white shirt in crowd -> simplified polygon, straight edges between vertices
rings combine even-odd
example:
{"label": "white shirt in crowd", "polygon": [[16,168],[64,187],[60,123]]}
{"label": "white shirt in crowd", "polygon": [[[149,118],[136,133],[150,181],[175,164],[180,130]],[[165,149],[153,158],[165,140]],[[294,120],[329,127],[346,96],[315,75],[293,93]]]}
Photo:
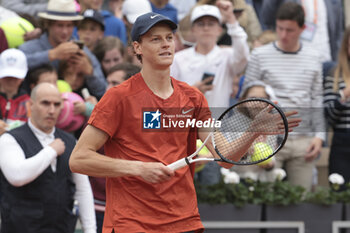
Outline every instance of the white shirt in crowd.
{"label": "white shirt in crowd", "polygon": [[246,71],[242,92],[243,94],[249,86],[258,85],[263,86],[268,85],[272,87],[276,98],[272,101],[277,101],[280,106],[298,111],[302,120],[299,126],[291,135],[308,135],[317,137],[326,140],[325,127],[325,123],[323,107],[323,90],[322,67],[320,60],[318,51],[309,46],[305,46],[302,42],[300,49],[296,52],[285,52],[278,48],[275,42],[254,49],[251,53]]}
{"label": "white shirt in crowd", "polygon": [[222,107],[226,108],[229,107],[229,101],[232,89],[233,78],[245,69],[248,60],[249,52],[249,48],[247,42],[247,35],[241,26],[237,22],[234,24],[227,24],[227,33],[232,37],[232,47],[223,47],[215,46],[209,53],[205,55],[197,53],[195,49],[195,46],[178,52],[175,54],[174,61],[171,67],[171,76],[190,85],[194,85],[196,82],[201,81],[203,74],[206,72],[216,74],[213,82],[213,90],[205,92],[205,96],[208,102],[209,108],[218,107]]}
{"label": "white shirt in crowd", "polygon": [[305,21],[307,25],[309,23],[317,25],[314,30],[314,34],[311,40],[302,39],[304,45],[309,45],[318,50],[320,55],[321,62],[331,61],[331,52],[328,31],[328,23],[326,6],[324,0],[302,0],[301,2],[305,10]]}
{"label": "white shirt in crowd", "polygon": [[[53,172],[56,172],[57,154],[53,148],[48,145],[55,140],[54,134],[55,128],[49,135],[36,128],[28,119],[28,125],[44,148],[31,158],[26,159],[23,150],[13,136],[7,133],[3,134],[0,138],[0,168],[9,183],[14,186],[19,187],[27,184],[33,181],[38,177],[50,166]],[[80,218],[85,233],[96,233],[96,223],[93,198],[91,187],[87,176],[82,174],[72,173],[72,177],[76,187],[75,199],[78,203]]]}

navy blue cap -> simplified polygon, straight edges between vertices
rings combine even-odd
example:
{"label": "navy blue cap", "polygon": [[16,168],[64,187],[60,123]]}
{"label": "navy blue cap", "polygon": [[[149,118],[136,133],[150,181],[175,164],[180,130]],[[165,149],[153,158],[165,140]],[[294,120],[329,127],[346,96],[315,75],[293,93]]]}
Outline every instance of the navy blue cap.
{"label": "navy blue cap", "polygon": [[84,18],[84,20],[91,20],[101,25],[103,31],[104,29],[105,31],[105,27],[104,18],[101,13],[95,10],[91,9],[86,9],[88,10],[85,10],[83,14]]}
{"label": "navy blue cap", "polygon": [[132,41],[138,41],[140,36],[144,35],[145,33],[151,29],[154,25],[158,23],[163,22],[169,25],[172,30],[176,30],[177,29],[177,25],[171,20],[165,16],[156,13],[150,12],[149,12],[138,17],[133,25],[131,32],[131,35]]}

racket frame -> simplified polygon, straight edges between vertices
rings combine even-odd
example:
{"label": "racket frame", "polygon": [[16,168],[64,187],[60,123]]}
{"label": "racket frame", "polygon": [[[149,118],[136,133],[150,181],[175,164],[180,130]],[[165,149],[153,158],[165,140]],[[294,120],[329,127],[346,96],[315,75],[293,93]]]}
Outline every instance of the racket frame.
{"label": "racket frame", "polygon": [[240,160],[238,162],[228,159],[220,153],[215,143],[214,137],[212,137],[212,143],[216,152],[220,157],[221,159],[220,161],[237,165],[251,165],[260,163],[267,160],[275,155],[284,145],[288,137],[289,128],[288,127],[288,121],[283,111],[278,105],[267,99],[263,98],[249,98],[238,102],[227,109],[222,113],[218,119],[219,120],[221,120],[226,114],[228,112],[233,108],[246,102],[257,101],[261,101],[271,105],[275,108],[280,115],[282,119],[285,130],[283,140],[279,145],[273,152],[272,154],[268,156],[261,160],[253,161],[245,163],[239,162]]}
{"label": "racket frame", "polygon": [[[227,109],[222,113],[218,119],[220,121],[226,114],[228,112],[233,108],[246,102],[255,101],[260,101],[265,102],[273,106],[281,116],[285,129],[283,141],[279,145],[273,152],[272,154],[264,158],[263,160],[253,161],[245,163],[238,162],[228,159],[220,153],[215,143],[215,140],[213,136],[216,130],[215,128],[207,137],[199,148],[195,152],[190,155],[186,157],[176,161],[168,165],[169,168],[176,170],[189,165],[194,162],[205,161],[210,161],[223,162],[238,165],[251,165],[260,163],[270,158],[276,154],[284,145],[288,137],[288,122],[286,117],[282,109],[276,104],[269,100],[262,98],[249,98],[238,102]],[[220,158],[194,158],[203,148],[211,137],[214,149]]]}

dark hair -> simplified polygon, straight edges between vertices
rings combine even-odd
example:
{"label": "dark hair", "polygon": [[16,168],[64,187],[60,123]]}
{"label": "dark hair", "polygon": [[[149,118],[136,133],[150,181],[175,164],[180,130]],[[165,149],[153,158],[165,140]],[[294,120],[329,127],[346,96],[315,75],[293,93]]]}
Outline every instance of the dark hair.
{"label": "dark hair", "polygon": [[35,87],[36,86],[39,80],[40,75],[47,72],[51,73],[53,72],[57,73],[56,69],[50,64],[46,63],[48,64],[43,64],[38,67],[34,68],[29,70],[25,78],[23,83],[21,84],[21,88],[27,92],[29,94],[31,93],[31,89],[32,83]]}
{"label": "dark hair", "polygon": [[304,24],[305,19],[305,15],[303,7],[299,4],[292,2],[286,2],[279,7],[276,16],[276,20],[289,20],[296,21],[299,27],[302,27]]}
{"label": "dark hair", "polygon": [[38,83],[40,75],[44,73],[51,73],[55,72],[56,74],[56,69],[50,64],[42,64],[42,65],[33,69],[29,70],[29,71],[26,78],[29,85],[29,86],[32,84],[36,85]]}
{"label": "dark hair", "polygon": [[81,30],[82,27],[85,23],[90,22],[94,23],[94,24],[98,25],[101,31],[104,31],[104,29],[102,25],[94,20],[87,18],[88,19],[84,19],[80,21],[77,25],[77,30]]}
{"label": "dark hair", "polygon": [[125,76],[122,78],[125,80],[129,79],[129,78],[137,73],[139,73],[141,69],[140,67],[131,63],[122,63],[114,66],[110,69],[108,70],[107,75],[107,76],[115,72],[120,70],[125,72]]}
{"label": "dark hair", "polygon": [[120,52],[123,57],[124,57],[125,51],[124,45],[123,44],[119,38],[112,36],[107,36],[100,40],[96,45],[93,51],[94,54],[101,64],[106,52],[115,48],[117,48]]}

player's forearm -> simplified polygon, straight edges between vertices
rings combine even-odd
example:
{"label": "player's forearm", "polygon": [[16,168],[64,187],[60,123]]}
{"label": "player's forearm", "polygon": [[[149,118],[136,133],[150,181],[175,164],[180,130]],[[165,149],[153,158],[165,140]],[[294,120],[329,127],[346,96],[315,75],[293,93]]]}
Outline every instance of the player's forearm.
{"label": "player's forearm", "polygon": [[90,150],[80,150],[79,148],[75,148],[72,154],[69,162],[70,168],[72,172],[84,174],[91,176],[98,177],[109,177],[132,176],[139,176],[142,169],[142,162],[137,161],[133,161],[118,159],[111,158]]}
{"label": "player's forearm", "polygon": [[238,161],[246,154],[248,150],[251,146],[255,140],[259,135],[259,134],[252,132],[245,132],[243,135],[232,142],[231,143],[230,148],[233,148],[233,150],[229,152],[228,151],[229,155],[225,156],[229,159],[234,161]]}
{"label": "player's forearm", "polygon": [[[235,161],[239,161],[246,153],[254,141],[259,135],[259,134],[255,132],[251,132],[247,131],[249,132],[245,132],[242,136],[231,142],[228,142],[223,133],[218,133],[214,134],[215,141],[224,142],[226,143],[224,143],[216,144],[216,148],[217,147],[219,151],[227,151],[227,154],[221,154],[228,159]],[[208,149],[214,157],[218,158],[220,157],[217,153],[211,141],[209,141],[206,145]],[[208,135],[210,133],[208,132],[199,131],[198,135],[203,142]],[[232,167],[232,164],[224,163],[219,163],[219,165],[228,168]],[[221,146],[228,147],[227,148],[222,148],[219,147]],[[226,149],[229,148],[232,149],[229,151]],[[222,137],[223,138],[218,138],[218,137]],[[227,146],[227,144],[231,145]]]}

